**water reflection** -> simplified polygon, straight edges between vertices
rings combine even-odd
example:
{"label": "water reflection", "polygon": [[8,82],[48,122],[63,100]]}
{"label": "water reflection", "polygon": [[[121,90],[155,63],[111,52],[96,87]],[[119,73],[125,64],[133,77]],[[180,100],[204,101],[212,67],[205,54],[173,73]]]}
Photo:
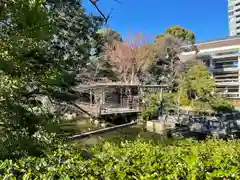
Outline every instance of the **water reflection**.
{"label": "water reflection", "polygon": [[62,122],[61,127],[62,130],[68,135],[80,134],[81,133],[90,131],[100,129],[101,127],[92,123],[91,123],[89,119],[83,119],[79,120],[75,120]]}
{"label": "water reflection", "polygon": [[[117,143],[126,140],[135,140],[141,138],[141,139],[152,140],[157,142],[161,141],[166,141],[171,142],[172,140],[159,134],[151,132],[146,131],[145,124],[138,124],[136,125],[135,125],[118,129],[116,129],[112,131],[105,132],[101,134],[93,135],[82,139],[76,140],[73,142],[76,143],[76,141],[78,145],[85,145],[89,146],[97,144],[107,140],[107,141],[111,141]],[[94,125],[88,120],[81,120],[73,122],[72,123],[70,127],[69,123],[68,124],[68,130],[72,132],[68,134],[80,134],[80,133],[98,129],[102,128],[102,127]]]}

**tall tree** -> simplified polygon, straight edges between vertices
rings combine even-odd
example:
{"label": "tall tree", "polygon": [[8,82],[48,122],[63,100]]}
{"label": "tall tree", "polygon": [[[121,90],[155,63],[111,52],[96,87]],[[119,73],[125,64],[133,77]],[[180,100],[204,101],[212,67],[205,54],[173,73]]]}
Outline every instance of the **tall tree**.
{"label": "tall tree", "polygon": [[92,52],[91,56],[88,61],[85,67],[84,72],[81,77],[82,78],[86,79],[85,83],[90,83],[103,82],[116,81],[117,79],[116,74],[113,70],[111,65],[108,60],[109,59],[106,59],[104,54],[106,45],[112,45],[115,41],[120,42],[122,42],[122,38],[121,38],[119,33],[109,28],[105,28],[103,29],[99,29],[95,35],[94,40],[95,48],[93,48],[91,52]]}
{"label": "tall tree", "polygon": [[[9,146],[14,146],[12,153],[16,153],[21,155],[29,153],[28,148],[33,147],[34,151],[39,149],[33,146],[38,144],[41,138],[39,140],[39,133],[46,132],[46,125],[54,119],[50,111],[44,111],[39,105],[37,110],[32,102],[38,95],[44,95],[53,100],[68,101],[73,99],[72,95],[68,93],[70,87],[81,81],[80,73],[85,66],[91,54],[92,38],[101,23],[101,19],[91,16],[87,16],[79,3],[71,0],[67,1],[50,0],[46,1],[38,0],[34,1],[30,0],[18,0],[16,1],[7,1],[2,5],[1,3],[0,24],[1,33],[0,36],[0,75],[1,80],[0,87],[0,109],[1,113],[0,117],[1,131],[3,132],[0,137],[1,145],[5,144],[10,140]],[[20,144],[20,140],[25,143],[22,151]],[[11,153],[11,150],[5,153]],[[39,147],[43,147],[42,143]]]}
{"label": "tall tree", "polygon": [[193,45],[195,42],[195,36],[193,32],[187,29],[183,28],[179,26],[173,26],[171,27],[166,29],[166,30],[163,34],[156,36],[156,40],[163,37],[167,34],[168,34],[181,39],[181,40],[186,41],[191,44]]}
{"label": "tall tree", "polygon": [[185,41],[182,40],[171,35],[167,34],[162,38],[160,38],[152,45],[155,52],[156,64],[151,70],[151,73],[154,81],[155,81],[159,84],[164,83],[162,84],[167,84],[170,88],[173,91],[176,83],[176,78],[180,69],[181,69],[182,64],[188,59],[178,57],[182,51],[182,46],[185,45]]}
{"label": "tall tree", "polygon": [[107,45],[106,50],[106,58],[109,58],[110,62],[110,63],[115,69],[118,74],[120,79],[118,80],[128,83],[132,84],[133,83],[140,83],[143,76],[145,76],[149,69],[154,63],[154,51],[151,50],[152,46],[146,43],[147,42],[143,34],[137,34],[132,38],[127,41],[123,42],[120,42],[116,41],[111,45]]}
{"label": "tall tree", "polygon": [[195,99],[206,98],[213,92],[215,92],[216,88],[215,80],[214,79],[212,75],[207,68],[203,63],[199,61],[198,64],[192,65],[189,69],[185,76],[186,76],[185,80],[185,84],[184,84],[187,89],[189,93],[189,95],[193,95]]}
{"label": "tall tree", "polygon": [[47,55],[49,59],[54,59],[59,68],[62,68],[68,71],[66,78],[69,78],[69,75],[74,76],[78,79],[72,79],[73,81],[62,79],[62,83],[69,83],[64,86],[73,85],[87,81],[82,77],[82,73],[86,71],[87,64],[89,61],[89,57],[99,54],[99,43],[97,37],[96,32],[100,27],[102,23],[102,19],[98,17],[92,16],[87,16],[84,11],[84,10],[79,2],[74,0],[67,0],[63,2],[58,0],[51,0],[51,3],[48,3],[50,10],[53,15],[53,20],[55,24],[55,31],[53,37],[49,42],[48,48],[49,50]]}
{"label": "tall tree", "polygon": [[[199,60],[200,61],[193,61],[190,63],[188,65],[185,69],[181,74],[181,77],[179,77],[178,96],[178,105],[182,104],[183,105],[190,105],[194,108],[196,109],[209,110],[211,109],[211,105],[213,98],[213,94],[215,93],[216,89],[216,84],[214,79],[211,74],[208,70],[206,66]],[[179,102],[181,98],[182,102]]]}
{"label": "tall tree", "polygon": [[104,42],[110,43],[114,43],[112,42],[116,41],[122,42],[123,41],[121,36],[120,33],[119,33],[116,31],[110,28],[105,28],[98,30],[97,33],[100,34],[101,37],[103,38]]}

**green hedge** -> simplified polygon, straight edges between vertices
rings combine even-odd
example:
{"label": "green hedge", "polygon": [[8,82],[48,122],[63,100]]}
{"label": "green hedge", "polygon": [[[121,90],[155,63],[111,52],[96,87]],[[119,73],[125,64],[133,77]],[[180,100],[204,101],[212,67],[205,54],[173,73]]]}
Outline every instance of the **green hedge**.
{"label": "green hedge", "polygon": [[130,142],[126,141],[117,145],[109,142],[104,143],[88,150],[87,152],[78,150],[65,145],[41,158],[29,157],[15,161],[7,160],[1,163],[0,172],[0,179],[39,179],[43,180],[56,179],[62,179],[66,180],[71,179],[102,180],[117,180],[140,179],[144,180],[163,179],[187,179],[191,180],[198,179],[221,179],[224,177],[231,179],[240,179],[240,140],[233,140],[227,141],[210,139],[203,142],[199,142],[191,140],[180,140],[171,145],[156,144],[151,141],[138,140]]}
{"label": "green hedge", "polygon": [[[181,96],[180,103],[181,106],[188,106],[192,108],[194,110],[199,113],[202,112],[207,112],[211,111],[218,112],[230,112],[234,110],[234,108],[231,102],[227,99],[217,95],[213,97],[211,96],[203,100],[200,99],[192,101],[188,100],[186,96]],[[161,97],[160,93],[151,93],[153,94],[148,94],[145,99],[145,107],[142,111],[141,114],[141,118],[145,121],[152,120],[156,120],[158,117],[157,111],[161,101]],[[163,93],[163,99],[164,111],[166,112],[171,109],[177,109],[178,105],[177,104],[178,94],[176,93]]]}

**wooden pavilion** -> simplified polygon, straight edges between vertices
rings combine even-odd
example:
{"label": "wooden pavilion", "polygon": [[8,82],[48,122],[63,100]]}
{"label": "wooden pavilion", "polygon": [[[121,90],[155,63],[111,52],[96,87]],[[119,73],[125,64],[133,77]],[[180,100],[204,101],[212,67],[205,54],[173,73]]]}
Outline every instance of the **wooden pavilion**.
{"label": "wooden pavilion", "polygon": [[74,89],[79,93],[79,99],[75,103],[82,109],[89,113],[92,117],[97,117],[105,115],[119,114],[140,113],[142,105],[142,100],[146,92],[162,92],[168,88],[164,85],[150,85],[128,84],[122,84],[112,83],[110,84],[103,84],[81,85]]}

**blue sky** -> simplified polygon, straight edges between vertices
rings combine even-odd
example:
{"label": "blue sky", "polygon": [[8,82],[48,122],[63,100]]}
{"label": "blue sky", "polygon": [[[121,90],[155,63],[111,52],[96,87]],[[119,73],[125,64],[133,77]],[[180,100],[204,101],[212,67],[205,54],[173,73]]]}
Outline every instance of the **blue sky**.
{"label": "blue sky", "polygon": [[[228,13],[227,0],[120,0],[122,4],[117,3],[112,0],[100,0],[99,5],[102,11],[107,15],[112,9],[112,16],[108,23],[107,27],[110,27],[119,32],[124,37],[131,33],[141,32],[151,37],[154,37],[158,34],[164,32],[166,28],[174,25],[178,25],[191,30],[195,33],[197,40],[206,40],[228,36]],[[83,3],[88,12],[97,13],[93,6],[86,0],[84,0]]]}

